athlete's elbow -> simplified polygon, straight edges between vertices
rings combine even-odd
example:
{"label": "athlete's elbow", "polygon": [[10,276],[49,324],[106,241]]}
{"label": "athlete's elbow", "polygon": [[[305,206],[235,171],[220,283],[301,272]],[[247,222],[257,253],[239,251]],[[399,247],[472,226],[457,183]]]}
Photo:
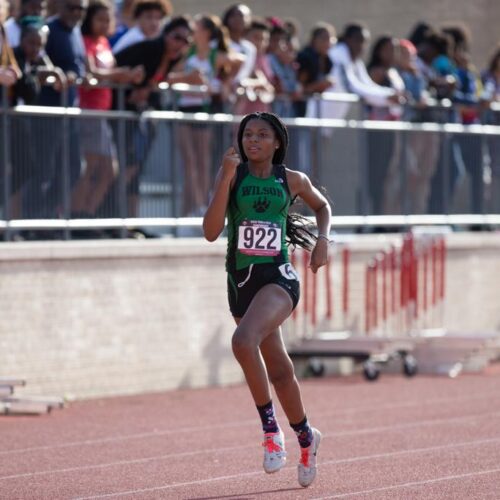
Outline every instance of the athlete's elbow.
{"label": "athlete's elbow", "polygon": [[220,231],[215,230],[212,228],[207,227],[203,224],[203,232],[205,239],[209,242],[214,242],[218,237],[220,233]]}
{"label": "athlete's elbow", "polygon": [[207,241],[210,242],[215,242],[218,237],[218,235],[217,234],[213,234],[205,232],[204,231],[204,236]]}
{"label": "athlete's elbow", "polygon": [[324,203],[315,210],[316,215],[325,214],[332,214],[332,209],[330,205],[326,200]]}

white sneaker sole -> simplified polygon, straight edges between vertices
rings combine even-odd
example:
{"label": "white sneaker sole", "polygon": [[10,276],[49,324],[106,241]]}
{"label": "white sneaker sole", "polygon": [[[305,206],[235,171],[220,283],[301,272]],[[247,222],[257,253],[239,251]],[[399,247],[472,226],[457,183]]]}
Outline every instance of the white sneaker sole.
{"label": "white sneaker sole", "polygon": [[264,471],[268,474],[272,474],[280,471],[286,464],[286,459],[283,459],[278,466],[271,468],[266,468],[264,465]]}

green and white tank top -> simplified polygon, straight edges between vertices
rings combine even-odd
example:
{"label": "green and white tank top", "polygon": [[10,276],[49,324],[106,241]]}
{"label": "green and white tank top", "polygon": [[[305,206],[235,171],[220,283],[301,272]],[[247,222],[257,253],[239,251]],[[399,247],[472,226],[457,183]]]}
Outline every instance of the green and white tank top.
{"label": "green and white tank top", "polygon": [[231,192],[227,211],[228,225],[228,244],[226,260],[226,271],[231,272],[243,269],[253,264],[271,263],[282,264],[289,261],[286,243],[286,227],[288,211],[291,203],[291,198],[284,165],[273,165],[272,175],[263,179],[250,174],[247,162],[238,165],[235,183]]}

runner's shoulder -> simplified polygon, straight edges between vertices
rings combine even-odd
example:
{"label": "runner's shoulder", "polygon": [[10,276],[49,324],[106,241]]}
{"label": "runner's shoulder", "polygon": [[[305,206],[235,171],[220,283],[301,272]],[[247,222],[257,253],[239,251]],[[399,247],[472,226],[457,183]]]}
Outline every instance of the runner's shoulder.
{"label": "runner's shoulder", "polygon": [[289,168],[285,168],[287,179],[288,184],[291,192],[295,194],[302,192],[303,188],[308,185],[310,181],[307,175],[299,171],[290,169]]}

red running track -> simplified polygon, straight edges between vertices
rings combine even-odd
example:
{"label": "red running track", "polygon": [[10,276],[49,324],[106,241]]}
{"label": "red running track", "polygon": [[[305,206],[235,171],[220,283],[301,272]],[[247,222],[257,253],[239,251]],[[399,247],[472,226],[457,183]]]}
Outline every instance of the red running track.
{"label": "red running track", "polygon": [[359,377],[321,379],[301,381],[310,420],[323,432],[317,480],[309,489],[301,489],[296,480],[298,445],[283,416],[279,413],[287,438],[289,463],[283,470],[273,476],[262,472],[261,432],[256,411],[245,386],[173,391],[168,393],[77,402],[62,410],[42,417],[0,417],[0,499],[124,498],[145,499],[321,499],[330,498],[367,499],[500,499],[500,372],[491,370],[482,375],[463,375],[456,379],[421,376],[409,380],[397,375],[384,375],[375,383],[367,383]]}

